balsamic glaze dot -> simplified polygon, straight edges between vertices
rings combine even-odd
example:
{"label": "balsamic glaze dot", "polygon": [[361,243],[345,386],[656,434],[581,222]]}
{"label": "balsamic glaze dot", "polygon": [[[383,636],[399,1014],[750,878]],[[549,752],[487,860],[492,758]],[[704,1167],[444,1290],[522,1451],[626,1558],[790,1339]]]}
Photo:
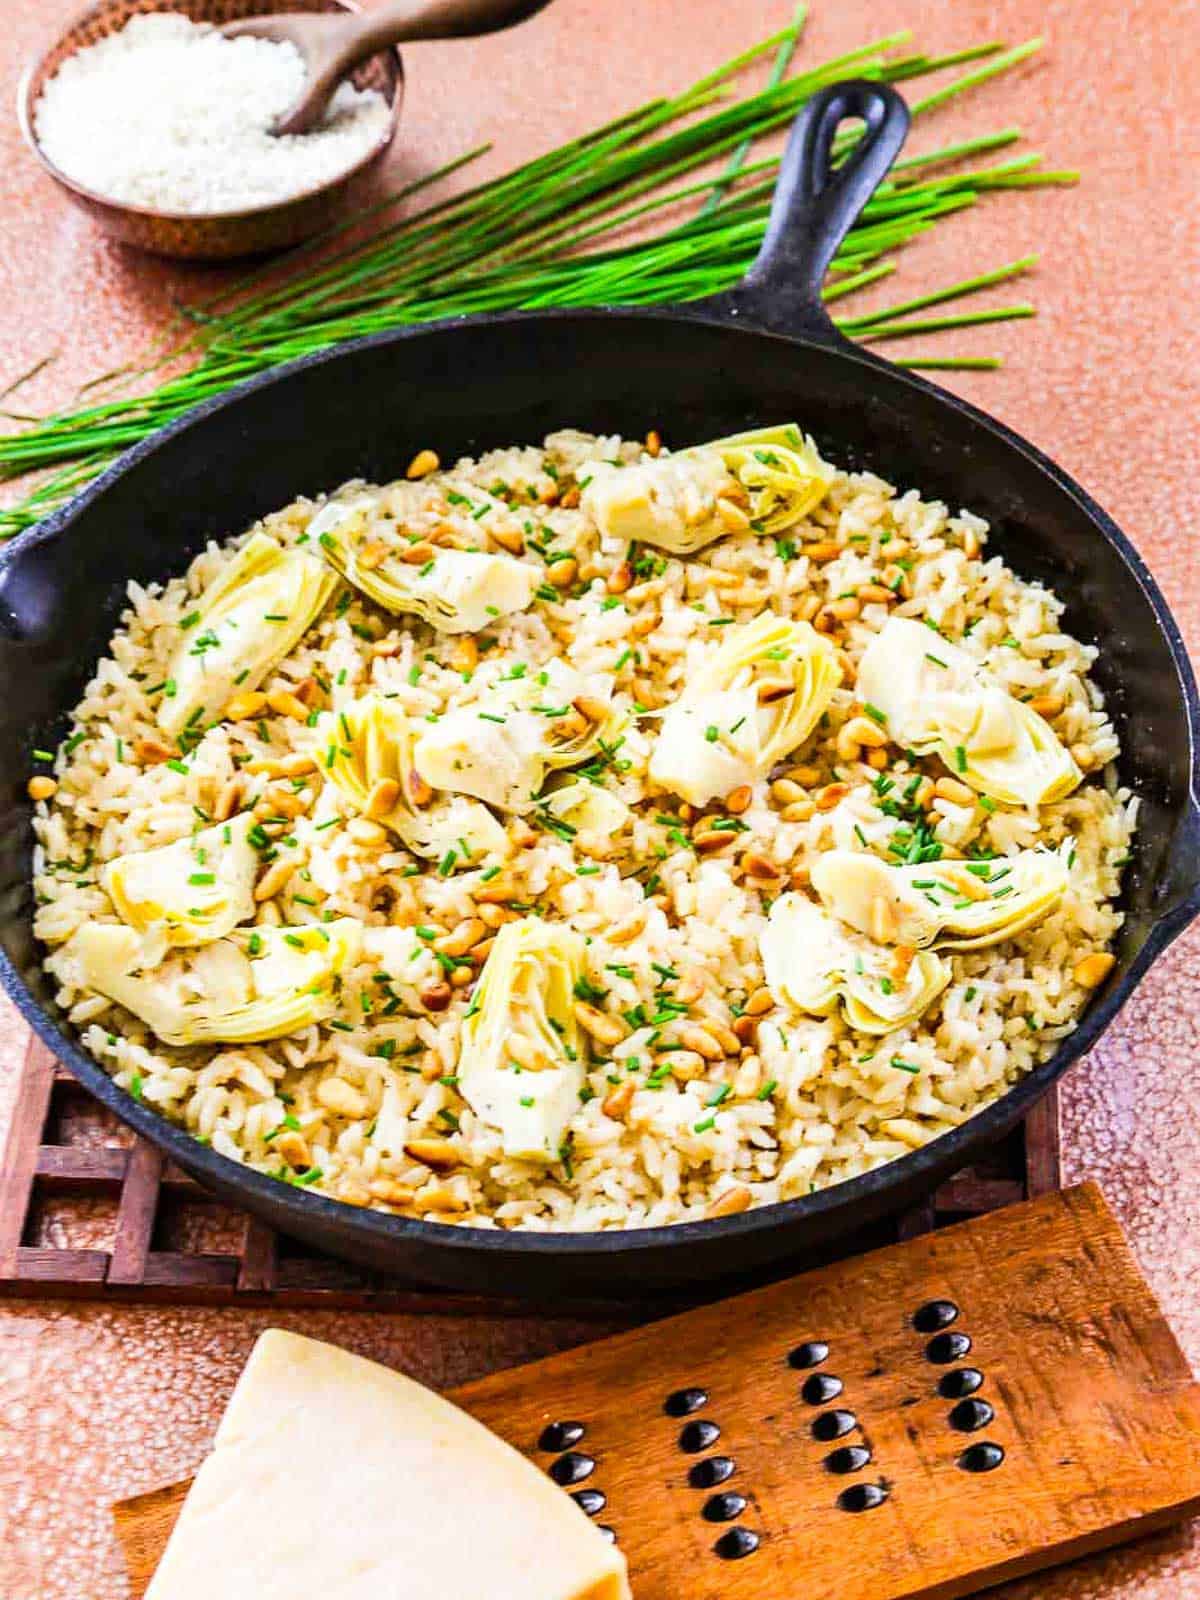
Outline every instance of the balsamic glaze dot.
{"label": "balsamic glaze dot", "polygon": [[594,1471],[596,1463],[593,1458],[581,1452],[569,1451],[550,1464],[548,1472],[553,1481],[563,1487],[569,1487],[584,1480]]}
{"label": "balsamic glaze dot", "polygon": [[696,1463],[689,1469],[688,1482],[695,1489],[711,1489],[728,1480],[737,1468],[733,1458],[726,1456],[713,1456]]}
{"label": "balsamic glaze dot", "polygon": [[993,1407],[986,1401],[978,1398],[969,1398],[961,1401],[953,1407],[949,1415],[950,1425],[958,1431],[966,1433],[978,1431],[992,1422],[995,1415]]}
{"label": "balsamic glaze dot", "polygon": [[825,1457],[825,1466],[832,1474],[844,1475],[862,1470],[871,1461],[871,1453],[868,1447],[860,1445],[849,1445],[835,1450]]}
{"label": "balsamic glaze dot", "polygon": [[915,1312],[912,1318],[912,1326],[918,1333],[933,1334],[953,1323],[959,1315],[958,1307],[951,1301],[943,1299],[936,1299],[926,1303]]}
{"label": "balsamic glaze dot", "polygon": [[964,1398],[976,1392],[984,1383],[984,1375],[977,1368],[965,1367],[942,1375],[938,1380],[937,1392],[944,1399],[956,1400]]}
{"label": "balsamic glaze dot", "polygon": [[597,1515],[605,1508],[607,1502],[606,1496],[603,1491],[593,1488],[574,1491],[571,1497],[589,1517]]}
{"label": "balsamic glaze dot", "polygon": [[730,1529],[717,1540],[713,1547],[716,1554],[723,1559],[734,1560],[743,1558],[753,1553],[758,1547],[760,1541],[758,1534],[749,1529],[739,1526]]}
{"label": "balsamic glaze dot", "polygon": [[540,1450],[551,1453],[557,1453],[572,1447],[582,1439],[586,1431],[584,1424],[576,1421],[555,1421],[546,1426],[539,1438],[538,1445]]}
{"label": "balsamic glaze dot", "polygon": [[679,1447],[687,1453],[695,1454],[707,1449],[720,1437],[720,1427],[709,1419],[696,1419],[686,1424],[681,1431],[679,1437]]}
{"label": "balsamic glaze dot", "polygon": [[820,1372],[811,1375],[802,1385],[800,1393],[804,1402],[810,1405],[822,1405],[837,1398],[842,1392],[844,1386],[841,1379],[831,1374]]}
{"label": "balsamic glaze dot", "polygon": [[697,1387],[679,1389],[673,1392],[664,1401],[663,1410],[669,1416],[678,1418],[686,1416],[702,1408],[707,1404],[709,1396],[705,1390]]}
{"label": "balsamic glaze dot", "polygon": [[617,1541],[615,1530],[610,1526],[601,1524],[596,1524],[596,1531],[602,1535],[609,1542],[615,1544]]}
{"label": "balsamic glaze dot", "polygon": [[745,1496],[735,1492],[728,1491],[711,1495],[702,1508],[702,1517],[711,1522],[726,1522],[733,1521],[745,1511],[747,1504]]}
{"label": "balsamic glaze dot", "polygon": [[855,1513],[864,1512],[879,1506],[888,1498],[888,1491],[881,1485],[873,1483],[857,1483],[839,1492],[836,1504],[843,1510]]}
{"label": "balsamic glaze dot", "polygon": [[825,1341],[814,1340],[802,1343],[791,1350],[787,1357],[788,1365],[794,1369],[806,1369],[818,1366],[829,1357],[829,1346]]}
{"label": "balsamic glaze dot", "polygon": [[973,1343],[967,1334],[956,1331],[947,1331],[935,1335],[925,1346],[925,1356],[933,1364],[946,1364],[963,1359],[969,1352]]}
{"label": "balsamic glaze dot", "polygon": [[982,1473],[991,1471],[1000,1466],[1006,1454],[1001,1446],[991,1441],[979,1441],[969,1446],[958,1458],[958,1464],[961,1469],[973,1473]]}
{"label": "balsamic glaze dot", "polygon": [[818,1415],[811,1424],[811,1432],[814,1439],[820,1442],[830,1442],[845,1436],[857,1426],[857,1420],[855,1414],[847,1410],[837,1409]]}

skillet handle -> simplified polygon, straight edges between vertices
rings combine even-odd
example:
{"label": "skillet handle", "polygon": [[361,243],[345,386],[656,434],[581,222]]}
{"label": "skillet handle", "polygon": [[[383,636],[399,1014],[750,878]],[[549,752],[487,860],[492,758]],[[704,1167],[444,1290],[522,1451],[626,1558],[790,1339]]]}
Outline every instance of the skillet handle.
{"label": "skillet handle", "polygon": [[[768,225],[758,257],[738,287],[699,303],[717,317],[771,332],[812,337],[839,348],[846,343],[823,308],[820,294],[825,272],[849,230],[889,170],[906,137],[911,117],[903,98],[889,86],[866,80],[851,80],[825,87],[807,102],[794,123],[780,167]],[[863,120],[866,130],[851,155],[835,169],[831,164],[833,143],[840,124],[849,117]]]}

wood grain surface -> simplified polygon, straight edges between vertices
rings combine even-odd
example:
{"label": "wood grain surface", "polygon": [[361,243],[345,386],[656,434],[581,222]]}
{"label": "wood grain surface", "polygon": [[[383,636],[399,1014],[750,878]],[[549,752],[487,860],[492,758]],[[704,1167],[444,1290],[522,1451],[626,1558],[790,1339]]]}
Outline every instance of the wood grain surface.
{"label": "wood grain surface", "polygon": [[[451,1397],[547,1471],[575,1462],[578,1488],[602,1493],[594,1514],[614,1531],[628,1559],[636,1600],[767,1600],[799,1594],[815,1600],[947,1600],[1152,1531],[1200,1509],[1200,1390],[1097,1187],[1084,1185],[491,1377],[457,1390]],[[114,1516],[136,1596],[143,1594],[187,1491],[182,1482],[116,1506]],[[983,1380],[964,1403],[938,1393],[945,1374],[979,1373]],[[691,1483],[693,1468],[721,1458],[734,1466],[719,1488]],[[546,1427],[570,1421],[581,1431],[570,1452],[547,1447]],[[733,1560],[719,1553],[731,1535],[757,1547]],[[857,1512],[842,1502],[866,1490],[880,1501]],[[918,1326],[934,1302],[949,1308],[933,1325]],[[989,1470],[971,1470],[988,1449],[1003,1457]],[[937,1339],[966,1340],[960,1353],[938,1349]],[[690,1435],[703,1427],[712,1434],[699,1449]]]}

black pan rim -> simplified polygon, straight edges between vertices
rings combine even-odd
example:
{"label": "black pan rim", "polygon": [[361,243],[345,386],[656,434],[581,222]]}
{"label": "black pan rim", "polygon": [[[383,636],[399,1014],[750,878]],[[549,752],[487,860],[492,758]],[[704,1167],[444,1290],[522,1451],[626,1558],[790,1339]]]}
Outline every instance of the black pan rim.
{"label": "black pan rim", "polygon": [[[431,1222],[365,1210],[278,1181],[217,1153],[119,1087],[98,1062],[66,1034],[34,997],[4,951],[0,951],[0,984],[38,1037],[99,1101],[193,1174],[217,1187],[232,1185],[270,1209],[283,1205],[301,1219],[382,1243],[406,1239],[453,1253],[581,1258],[681,1249],[716,1235],[742,1239],[788,1222],[847,1211],[891,1188],[916,1187],[954,1169],[961,1151],[1005,1134],[1064,1072],[1095,1043],[1141,981],[1151,964],[1200,911],[1200,885],[1158,919],[1124,975],[1102,992],[1055,1054],[954,1130],[885,1165],[811,1194],[756,1207],[739,1215],[630,1229],[524,1232]],[[128,451],[74,499],[0,549],[0,571],[43,542],[61,535],[115,480],[166,443],[258,390],[288,381],[296,374],[364,351],[491,325],[631,320],[707,326],[722,337],[750,338],[800,346],[862,366],[865,380],[899,382],[957,412],[1030,462],[1081,507],[1099,536],[1115,548],[1148,602],[1173,660],[1189,731],[1191,816],[1200,779],[1200,694],[1179,628],[1144,560],[1109,515],[1056,463],[1018,434],[970,403],[841,339],[767,332],[751,323],[730,322],[702,304],[692,308],[574,308],[457,318],[392,330],[336,345],[250,378],[226,393],[207,400]],[[1190,812],[1185,806],[1177,826],[1186,826]]]}

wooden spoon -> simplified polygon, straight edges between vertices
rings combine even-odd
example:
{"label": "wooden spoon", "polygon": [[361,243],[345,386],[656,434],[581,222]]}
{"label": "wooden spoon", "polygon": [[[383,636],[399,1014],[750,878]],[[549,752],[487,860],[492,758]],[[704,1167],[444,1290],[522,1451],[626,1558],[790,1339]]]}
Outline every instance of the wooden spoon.
{"label": "wooden spoon", "polygon": [[366,58],[395,44],[427,39],[467,37],[504,29],[539,12],[549,0],[391,0],[367,13],[285,13],[245,18],[222,28],[226,37],[253,36],[294,44],[304,59],[307,70],[306,84],[297,100],[277,119],[271,131],[278,135],[307,133],[321,118],[339,82]]}

